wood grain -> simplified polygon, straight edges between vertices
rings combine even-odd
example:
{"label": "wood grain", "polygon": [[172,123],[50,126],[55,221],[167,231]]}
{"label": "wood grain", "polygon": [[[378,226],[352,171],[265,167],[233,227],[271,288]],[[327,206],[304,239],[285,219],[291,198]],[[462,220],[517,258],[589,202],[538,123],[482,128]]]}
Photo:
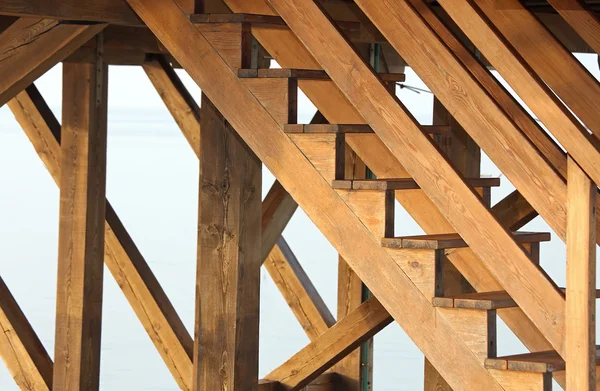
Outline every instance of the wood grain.
{"label": "wood grain", "polygon": [[98,390],[100,379],[100,344],[101,340],[104,243],[106,174],[108,66],[102,62],[101,51],[102,35],[97,38],[98,50],[95,63],[67,63],[63,64],[63,122],[61,142],[62,147],[60,193],[60,209],[55,354],[53,391]]}

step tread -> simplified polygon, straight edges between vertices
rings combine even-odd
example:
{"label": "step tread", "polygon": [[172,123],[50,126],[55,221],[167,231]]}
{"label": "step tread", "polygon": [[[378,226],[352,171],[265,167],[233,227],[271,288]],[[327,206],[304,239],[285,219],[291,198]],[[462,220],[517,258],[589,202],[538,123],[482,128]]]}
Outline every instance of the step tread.
{"label": "step tread", "polygon": [[[386,179],[351,180],[337,180],[333,181],[332,185],[334,189],[347,190],[411,190],[420,188],[414,179],[410,178],[388,178]],[[496,187],[500,186],[500,178],[483,177],[481,178],[465,179],[472,187]]]}
{"label": "step tread", "polygon": [[[237,23],[242,23],[277,26],[283,26],[287,27],[287,25],[281,17],[272,15],[248,14],[238,13],[240,14],[193,14],[189,15],[190,21],[195,24],[214,24]],[[353,31],[357,32],[361,30],[361,25],[359,22],[345,21],[333,21],[336,25],[346,32]]]}
{"label": "step tread", "polygon": [[[329,75],[323,70],[300,69],[278,68],[272,69],[238,69],[238,78],[293,78],[307,80],[307,79],[316,80],[330,80]],[[377,75],[384,81],[389,82],[403,82],[405,79],[405,74],[401,73],[381,73]]]}
{"label": "step tread", "polygon": [[[421,235],[388,238],[382,239],[382,246],[390,248],[430,249],[433,250],[468,247],[467,243],[462,239],[458,233],[449,233],[445,234]],[[513,233],[516,241],[520,243],[541,242],[550,241],[551,237],[550,233],[544,232],[530,232],[518,231]]]}
{"label": "step tread", "polygon": [[[507,370],[533,372],[544,373],[565,370],[565,362],[556,351],[545,351],[541,352],[529,353],[493,358],[489,358],[485,360],[485,364],[486,368],[491,369]],[[600,347],[596,348],[596,364],[600,365]]]}
{"label": "step tread", "polygon": [[[287,124],[284,128],[285,133],[307,133],[311,134],[318,133],[336,134],[355,133],[374,133],[371,127],[366,124]],[[421,127],[427,134],[445,134],[450,132],[452,126],[442,125],[425,125]]]}
{"label": "step tread", "polygon": [[[492,292],[483,292],[471,293],[442,297],[435,297],[431,300],[434,307],[449,308],[475,309],[484,310],[491,310],[507,308],[514,308],[518,306],[506,291],[496,291]],[[596,298],[600,298],[600,290],[596,290]],[[566,288],[559,288],[564,293]]]}

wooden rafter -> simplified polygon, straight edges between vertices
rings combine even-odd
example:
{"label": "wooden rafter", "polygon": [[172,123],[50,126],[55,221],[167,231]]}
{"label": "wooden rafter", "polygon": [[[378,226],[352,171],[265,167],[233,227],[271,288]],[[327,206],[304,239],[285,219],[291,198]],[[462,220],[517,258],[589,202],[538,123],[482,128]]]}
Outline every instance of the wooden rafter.
{"label": "wooden rafter", "polygon": [[308,345],[283,364],[267,375],[266,379],[277,381],[281,384],[284,390],[298,390],[309,383],[346,355],[391,323],[393,319],[382,305],[376,299],[372,298],[362,304],[334,325],[330,329]]}
{"label": "wooden rafter", "polygon": [[[269,1],[323,66],[349,99],[367,120],[377,134],[461,235],[524,311],[544,333],[557,349],[564,353],[564,339],[563,326],[557,326],[564,323],[564,298],[551,281],[530,260],[528,256],[505,229],[486,208],[480,199],[440,154],[429,137],[422,132],[414,119],[365,64],[357,60],[354,64],[341,60],[358,56],[317,6],[307,0],[296,0],[293,7],[278,0]],[[424,45],[416,39],[407,39],[407,32],[399,27],[406,23],[408,10],[401,12],[386,1],[374,3],[358,1],[357,3],[386,36],[391,32],[405,42],[409,41],[416,46]],[[443,65],[442,57],[437,57],[426,61]],[[446,81],[452,66],[444,68]],[[421,34],[411,32],[412,37],[424,38]],[[553,321],[548,320],[547,313],[553,313]],[[415,24],[425,26],[418,18]],[[497,259],[502,259],[507,263],[499,264]],[[441,90],[442,96],[447,96],[447,91]],[[379,115],[383,111],[387,112],[386,116]],[[409,155],[405,151],[416,151]],[[395,45],[397,38],[390,42]],[[356,83],[346,83],[351,79]],[[564,183],[555,183],[564,187]],[[299,13],[306,15],[300,18]]]}
{"label": "wooden rafter", "polygon": [[53,366],[52,361],[41,342],[3,280],[0,277],[0,355],[18,386],[24,390],[33,390],[48,391],[52,389]]}
{"label": "wooden rafter", "polygon": [[69,25],[61,24],[55,20],[43,19],[21,18],[9,26],[0,36],[0,67],[2,71],[2,77],[0,81],[0,107],[6,103],[21,91],[56,64],[64,59],[102,30],[106,25]]}
{"label": "wooden rafter", "polygon": [[[593,102],[600,99],[600,84],[596,79],[545,27],[540,21],[517,0],[505,0],[504,4],[509,7],[509,11],[498,7],[494,0],[475,0],[475,3],[513,48],[540,79],[544,81],[552,91],[556,94],[595,135],[600,139],[600,112]],[[522,89],[518,93],[521,98],[529,102]],[[537,113],[535,104],[529,103],[530,108]],[[547,124],[548,129],[553,129],[552,124]],[[510,82],[511,77],[506,75],[506,80]],[[518,30],[513,27],[520,26]]]}
{"label": "wooden rafter", "polygon": [[[445,320],[436,317],[437,312],[404,273],[359,220],[283,131],[282,127],[273,119],[199,32],[171,1],[156,2],[145,0],[128,0],[130,4],[155,34],[219,109],[240,135],[284,186],[340,253],[423,351],[439,365],[456,374],[451,378],[455,384],[465,386],[475,380],[490,390],[496,390],[500,387],[481,366],[473,355]],[[443,351],[435,341],[444,341]],[[189,50],[189,42],[193,42],[194,50]],[[422,333],[423,328],[429,330],[426,337]],[[177,32],[168,26],[178,25]],[[244,111],[237,110],[239,106],[246,107]],[[461,357],[461,361],[452,358]]]}
{"label": "wooden rafter", "polygon": [[[594,181],[600,183],[600,154],[597,141],[577,120],[540,79],[535,76],[517,54],[513,51],[500,34],[493,29],[485,17],[474,3],[463,0],[454,2],[454,1],[441,0],[440,3],[453,19],[463,30],[486,57],[506,79],[525,102],[536,114],[568,152],[582,167]],[[525,196],[533,205],[559,236],[564,237],[566,224],[562,223],[560,227],[555,226],[551,218],[534,204],[532,199],[522,191]],[[560,213],[560,219],[566,222],[563,207]]]}
{"label": "wooden rafter", "polygon": [[600,53],[600,22],[595,13],[590,10],[581,0],[548,0],[548,2],[562,17],[583,39],[597,54]]}

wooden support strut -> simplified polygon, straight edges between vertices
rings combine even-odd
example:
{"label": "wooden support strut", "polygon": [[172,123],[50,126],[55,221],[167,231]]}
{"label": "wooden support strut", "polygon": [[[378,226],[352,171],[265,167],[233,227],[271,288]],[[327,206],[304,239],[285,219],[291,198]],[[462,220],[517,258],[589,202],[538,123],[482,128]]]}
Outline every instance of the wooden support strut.
{"label": "wooden support strut", "polygon": [[548,0],[548,2],[560,15],[583,39],[597,54],[600,53],[600,22],[595,13],[590,10],[582,0]]}
{"label": "wooden support strut", "polygon": [[595,319],[596,299],[596,240],[595,207],[596,187],[575,161],[569,158],[568,173],[568,198],[569,202],[568,217],[567,247],[566,326],[566,340],[567,390],[573,390],[591,391],[596,390],[596,323]]}
{"label": "wooden support strut", "polygon": [[60,24],[57,20],[44,19],[20,18],[6,29],[0,36],[0,67],[2,76],[0,80],[0,106],[2,106],[52,67],[67,57],[101,31],[106,25],[102,24],[90,25]]}
{"label": "wooden support strut", "polygon": [[100,353],[103,275],[106,172],[108,66],[102,62],[102,33],[96,38],[97,46],[96,61],[90,64],[65,62],[63,66],[63,127],[62,140],[60,214],[55,356],[53,391],[98,390],[100,378]]}
{"label": "wooden support strut", "polygon": [[203,93],[201,107],[201,127],[200,186],[198,242],[198,267],[196,291],[196,313],[194,355],[194,391],[213,391],[225,387],[233,391],[256,390],[258,386],[259,293],[261,258],[260,236],[261,232],[261,188],[262,166],[260,161],[225,120]]}

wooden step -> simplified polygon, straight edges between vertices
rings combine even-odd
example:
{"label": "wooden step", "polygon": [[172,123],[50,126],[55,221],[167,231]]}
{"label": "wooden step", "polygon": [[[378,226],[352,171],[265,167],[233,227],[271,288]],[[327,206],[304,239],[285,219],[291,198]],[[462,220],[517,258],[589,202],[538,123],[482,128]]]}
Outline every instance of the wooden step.
{"label": "wooden step", "polygon": [[[468,309],[491,310],[507,308],[513,308],[518,307],[516,303],[506,291],[497,291],[493,292],[488,292],[472,293],[443,297],[435,297],[432,301],[433,306],[443,308],[459,308]],[[596,290],[596,298],[600,298],[600,290]],[[565,292],[565,288],[559,288],[564,292]]]}
{"label": "wooden step", "polygon": [[[330,79],[327,73],[322,70],[298,69],[276,69],[238,69],[238,78],[293,78],[303,80],[328,80]],[[405,81],[405,74],[399,73],[380,73],[379,76],[384,82],[401,82]]]}
{"label": "wooden step", "polygon": [[[565,361],[554,351],[544,351],[542,352],[528,353],[495,358],[489,358],[485,360],[485,364],[486,368],[491,369],[529,372],[544,373],[565,370]],[[600,347],[596,348],[596,364],[600,365]]]}
{"label": "wooden step", "polygon": [[[463,248],[468,246],[458,233],[451,233],[447,234],[422,235],[391,238],[386,238],[382,239],[382,246],[390,248],[400,248],[423,249],[437,250],[455,248]],[[544,242],[551,240],[550,233],[538,232],[514,232],[513,234],[517,242],[521,243]]]}
{"label": "wooden step", "polygon": [[[412,190],[420,188],[416,182],[410,178],[398,178],[396,179],[382,179],[360,180],[334,180],[332,184],[334,189],[353,190]],[[483,178],[465,179],[470,186],[477,188],[490,187],[496,187],[500,186],[500,178],[493,178],[481,177]]]}
{"label": "wooden step", "polygon": [[[371,127],[365,124],[289,124],[284,126],[284,131],[287,133],[292,133],[296,134],[300,133],[313,134],[337,134],[358,133],[367,134],[374,133]],[[451,128],[450,126],[438,125],[423,125],[422,128],[427,134],[446,134],[450,132]]]}

